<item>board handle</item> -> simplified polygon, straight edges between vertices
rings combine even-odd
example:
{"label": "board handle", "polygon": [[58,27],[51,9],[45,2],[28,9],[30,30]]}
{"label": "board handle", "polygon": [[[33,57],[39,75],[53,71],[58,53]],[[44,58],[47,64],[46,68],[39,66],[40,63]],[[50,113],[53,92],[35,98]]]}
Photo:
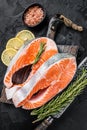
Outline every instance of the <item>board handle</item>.
{"label": "board handle", "polygon": [[47,35],[46,36],[54,40],[56,32],[57,32],[57,28],[61,27],[61,26],[63,23],[63,21],[59,18],[61,14],[57,14],[51,18],[49,23],[48,28]]}
{"label": "board handle", "polygon": [[46,119],[33,130],[46,130],[47,129],[49,125],[51,125],[54,119],[55,118],[53,118],[50,116]]}

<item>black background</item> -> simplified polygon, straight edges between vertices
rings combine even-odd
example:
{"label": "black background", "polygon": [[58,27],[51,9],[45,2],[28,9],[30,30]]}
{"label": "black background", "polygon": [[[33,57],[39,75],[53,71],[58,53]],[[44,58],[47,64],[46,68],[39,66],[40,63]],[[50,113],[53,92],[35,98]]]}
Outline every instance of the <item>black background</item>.
{"label": "black background", "polygon": [[[34,2],[38,2],[44,6],[47,12],[47,17],[43,25],[37,28],[31,29],[30,30],[34,33],[36,37],[42,36],[46,36],[47,29],[48,23],[50,19],[54,14],[59,13],[63,14],[67,17],[74,21],[76,23],[83,26],[86,29],[81,33],[80,33],[71,29],[67,28],[63,26],[60,31],[59,29],[55,39],[55,40],[57,44],[76,44],[80,46],[80,49],[78,53],[77,62],[79,63],[87,54],[87,29],[86,31],[87,25],[87,0],[38,0],[0,0],[0,56],[5,47],[6,43],[8,39],[14,37],[18,31],[22,30],[23,29],[29,29],[23,24],[22,19],[22,14],[26,7],[30,4]],[[49,126],[48,130],[87,130],[87,87],[82,94],[76,98],[76,99],[62,116],[60,119],[56,119],[51,126]],[[0,103],[0,130],[22,130],[26,129],[27,130],[34,130],[34,129],[38,124],[39,123],[33,124],[32,123],[33,119],[35,118],[30,116],[30,112],[21,109],[17,109],[12,105],[4,104]],[[6,70],[6,66],[0,61],[0,92],[1,92],[3,84],[3,78]]]}

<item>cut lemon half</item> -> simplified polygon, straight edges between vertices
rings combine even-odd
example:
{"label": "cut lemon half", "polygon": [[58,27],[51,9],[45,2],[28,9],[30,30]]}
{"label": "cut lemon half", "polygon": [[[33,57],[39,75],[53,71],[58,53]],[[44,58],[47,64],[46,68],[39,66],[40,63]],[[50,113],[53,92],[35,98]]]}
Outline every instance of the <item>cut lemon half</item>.
{"label": "cut lemon half", "polygon": [[29,40],[31,40],[35,38],[34,34],[30,31],[28,30],[23,30],[19,32],[18,32],[16,36],[18,38],[25,42]]}
{"label": "cut lemon half", "polygon": [[18,51],[20,48],[24,43],[23,41],[18,38],[12,38],[9,40],[8,41],[6,45],[6,50],[8,48],[12,48]]}
{"label": "cut lemon half", "polygon": [[9,49],[6,49],[2,52],[1,59],[3,63],[7,66],[11,63],[10,62],[17,52],[16,50],[12,48],[7,48]]}

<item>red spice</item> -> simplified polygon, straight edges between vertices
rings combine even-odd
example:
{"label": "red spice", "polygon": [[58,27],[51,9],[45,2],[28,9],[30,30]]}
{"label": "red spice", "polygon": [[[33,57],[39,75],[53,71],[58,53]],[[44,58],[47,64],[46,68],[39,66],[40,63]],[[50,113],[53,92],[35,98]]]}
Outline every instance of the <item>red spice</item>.
{"label": "red spice", "polygon": [[25,12],[24,19],[25,23],[30,26],[34,26],[41,22],[43,20],[44,14],[44,13],[41,7],[37,6],[32,6],[34,7],[30,7],[26,13]]}

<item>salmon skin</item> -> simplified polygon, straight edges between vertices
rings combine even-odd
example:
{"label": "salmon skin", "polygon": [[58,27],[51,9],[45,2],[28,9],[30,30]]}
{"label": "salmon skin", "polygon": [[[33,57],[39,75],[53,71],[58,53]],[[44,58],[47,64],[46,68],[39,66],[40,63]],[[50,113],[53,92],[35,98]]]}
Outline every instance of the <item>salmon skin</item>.
{"label": "salmon skin", "polygon": [[12,98],[13,104],[14,102],[15,107],[19,107],[22,106],[22,108],[27,109],[33,109],[39,107],[43,105],[53,98],[54,96],[60,92],[65,88],[67,87],[67,86],[70,82],[72,80],[77,68],[76,59],[75,57],[69,54],[65,53],[61,53],[56,54],[50,58],[39,67],[39,68],[34,74],[31,78],[25,85],[15,92],[15,93]]}
{"label": "salmon skin", "polygon": [[[11,62],[8,68],[7,69],[4,79],[4,85],[6,86],[6,90],[4,91],[6,91],[7,99],[11,99],[13,95],[19,88],[24,86],[30,79],[33,75],[44,62],[52,56],[57,53],[58,53],[58,50],[55,42],[49,38],[43,37],[39,38],[38,38],[30,42],[30,43],[28,42],[22,46],[22,47],[18,52]],[[45,44],[45,49],[42,54],[38,62],[32,66],[33,63],[40,48],[40,44],[42,43]]]}

